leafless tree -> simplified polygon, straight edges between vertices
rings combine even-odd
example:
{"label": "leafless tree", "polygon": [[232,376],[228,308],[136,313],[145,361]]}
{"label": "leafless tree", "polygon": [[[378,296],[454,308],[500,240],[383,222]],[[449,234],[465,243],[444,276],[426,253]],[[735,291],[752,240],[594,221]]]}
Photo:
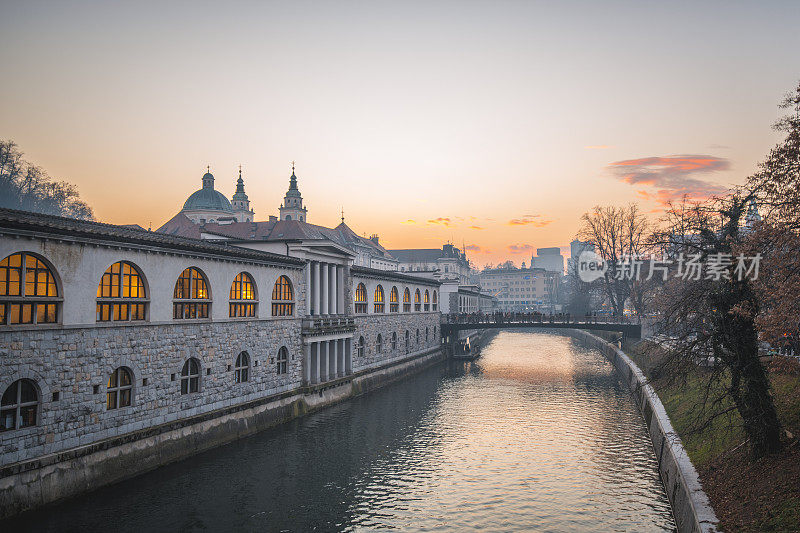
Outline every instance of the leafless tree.
{"label": "leafless tree", "polygon": [[24,210],[73,218],[93,220],[92,209],[80,198],[75,186],[63,181],[53,181],[44,170],[25,161],[22,153],[13,141],[0,141],[0,207]]}

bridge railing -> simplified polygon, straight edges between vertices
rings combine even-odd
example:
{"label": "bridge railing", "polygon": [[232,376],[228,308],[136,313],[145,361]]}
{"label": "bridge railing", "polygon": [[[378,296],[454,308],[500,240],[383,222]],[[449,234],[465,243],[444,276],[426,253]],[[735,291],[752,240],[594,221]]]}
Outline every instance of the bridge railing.
{"label": "bridge railing", "polygon": [[639,324],[639,321],[625,316],[620,317],[589,315],[573,315],[566,313],[545,314],[541,313],[522,313],[511,312],[507,313],[495,313],[491,314],[475,313],[468,314],[464,313],[454,313],[442,315],[442,324],[520,324],[524,323],[539,324],[555,323],[564,324]]}

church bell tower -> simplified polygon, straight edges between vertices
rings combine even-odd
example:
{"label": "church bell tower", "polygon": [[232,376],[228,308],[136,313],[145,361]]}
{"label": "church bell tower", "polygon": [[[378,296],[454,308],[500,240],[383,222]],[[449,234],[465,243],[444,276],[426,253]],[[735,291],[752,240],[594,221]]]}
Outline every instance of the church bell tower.
{"label": "church bell tower", "polygon": [[279,209],[280,220],[297,220],[303,222],[307,222],[307,210],[303,205],[303,200],[300,192],[297,186],[297,178],[295,174],[295,167],[293,161],[292,166],[292,173],[290,177],[290,185],[283,202]]}

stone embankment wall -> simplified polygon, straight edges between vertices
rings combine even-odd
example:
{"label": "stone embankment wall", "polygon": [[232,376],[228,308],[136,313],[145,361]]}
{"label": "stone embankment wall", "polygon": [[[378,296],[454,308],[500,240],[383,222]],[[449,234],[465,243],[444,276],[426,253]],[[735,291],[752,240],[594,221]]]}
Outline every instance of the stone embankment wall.
{"label": "stone embankment wall", "polygon": [[646,422],[658,461],[660,474],[672,507],[678,530],[682,532],[716,532],[718,520],[700,483],[699,477],[670,421],[661,401],[638,366],[623,352],[615,346],[592,334],[581,330],[567,330],[583,344],[600,350],[614,366],[619,374],[628,385]]}

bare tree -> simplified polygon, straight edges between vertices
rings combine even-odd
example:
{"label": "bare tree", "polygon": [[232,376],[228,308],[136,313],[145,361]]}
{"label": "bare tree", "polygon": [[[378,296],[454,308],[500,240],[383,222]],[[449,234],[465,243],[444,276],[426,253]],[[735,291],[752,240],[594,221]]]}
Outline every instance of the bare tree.
{"label": "bare tree", "polygon": [[620,316],[624,314],[626,303],[630,300],[631,304],[638,315],[643,315],[645,311],[645,286],[639,276],[625,275],[622,271],[626,262],[635,257],[644,257],[649,248],[650,224],[645,216],[634,203],[626,207],[596,206],[593,211],[582,216],[582,224],[578,234],[579,239],[594,246],[596,253],[600,255],[608,268],[604,275],[600,280],[604,295],[612,307],[614,316]]}
{"label": "bare tree", "polygon": [[25,161],[21,152],[13,141],[0,141],[0,207],[24,210],[73,218],[93,220],[92,209],[80,198],[75,186],[63,181],[54,181],[40,168]]}

